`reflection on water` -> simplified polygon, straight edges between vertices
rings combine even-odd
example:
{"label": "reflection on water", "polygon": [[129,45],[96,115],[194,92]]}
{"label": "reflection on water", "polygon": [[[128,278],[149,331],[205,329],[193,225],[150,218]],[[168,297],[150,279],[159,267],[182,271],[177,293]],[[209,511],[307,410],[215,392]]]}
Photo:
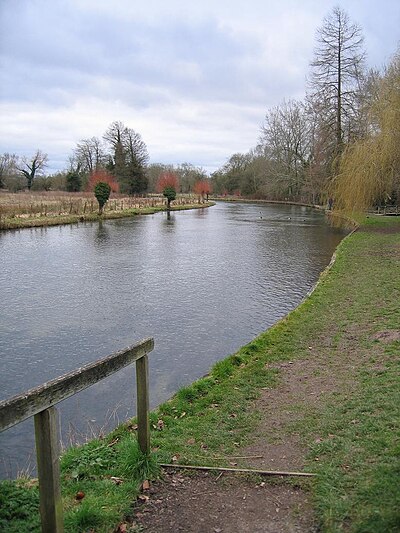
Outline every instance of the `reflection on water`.
{"label": "reflection on water", "polygon": [[[3,232],[0,241],[0,274],[1,292],[0,351],[1,363],[0,392],[2,400],[149,336],[154,336],[156,348],[150,356],[151,405],[155,406],[169,397],[180,387],[207,373],[213,363],[230,353],[270,326],[297,305],[316,281],[343,235],[327,225],[323,214],[303,207],[221,203],[210,209],[167,213],[77,225]],[[82,433],[91,433],[108,422],[108,429],[134,413],[134,367],[129,367],[60,404],[64,441],[79,439]],[[0,434],[0,443],[4,464],[0,466],[4,473],[15,474],[16,467],[22,468],[33,445],[32,420]]]}

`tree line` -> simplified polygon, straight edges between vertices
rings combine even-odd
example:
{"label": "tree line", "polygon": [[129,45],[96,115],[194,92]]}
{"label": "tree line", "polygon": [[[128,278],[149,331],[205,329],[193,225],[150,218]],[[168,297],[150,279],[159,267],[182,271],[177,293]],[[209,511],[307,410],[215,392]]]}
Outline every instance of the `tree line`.
{"label": "tree line", "polygon": [[0,187],[15,191],[26,189],[31,190],[65,190],[71,192],[93,190],[92,177],[103,171],[114,177],[120,193],[130,195],[141,195],[148,192],[157,192],[160,175],[167,173],[176,174],[178,187],[177,193],[190,193],[199,194],[199,183],[207,181],[208,177],[204,169],[185,162],[179,165],[171,165],[159,163],[149,164],[149,154],[145,143],[140,134],[118,121],[114,121],[108,128],[102,137],[93,137],[80,140],[68,158],[68,168],[64,171],[46,177],[45,172],[48,165],[48,155],[38,150],[30,157],[21,158],[14,154],[5,153],[0,156]]}
{"label": "tree line", "polygon": [[241,195],[252,198],[298,201],[320,205],[328,200],[345,209],[363,209],[379,202],[398,202],[400,195],[400,51],[395,54],[390,64],[381,71],[366,68],[364,42],[361,28],[350,20],[348,14],[336,6],[326,17],[317,32],[315,48],[306,85],[306,97],[302,100],[287,99],[267,111],[261,129],[258,144],[246,153],[235,153],[209,179],[204,169],[185,163],[180,165],[150,164],[147,148],[139,133],[117,121],[112,123],[101,138],[93,137],[79,141],[68,160],[68,169],[52,176],[43,176],[49,157],[39,150],[30,158],[20,158],[12,154],[3,154],[0,158],[0,186],[15,190],[24,188],[61,189],[73,192],[87,189],[90,184],[90,176],[100,171],[106,171],[115,178],[120,192],[129,195],[140,195],[146,192],[157,192],[160,175],[175,174],[178,192],[208,194],[211,190],[218,195]]}
{"label": "tree line", "polygon": [[267,111],[261,130],[258,144],[247,153],[234,153],[226,163],[211,176],[214,192],[218,194],[236,194],[257,198],[299,201],[315,204],[325,203],[329,197],[339,206],[348,209],[364,209],[376,202],[386,201],[395,202],[400,198],[399,85],[399,52],[395,55],[390,65],[381,72],[373,69],[366,70],[362,30],[342,9],[335,7],[324,20],[317,33],[314,56],[311,62],[304,100],[286,100]]}

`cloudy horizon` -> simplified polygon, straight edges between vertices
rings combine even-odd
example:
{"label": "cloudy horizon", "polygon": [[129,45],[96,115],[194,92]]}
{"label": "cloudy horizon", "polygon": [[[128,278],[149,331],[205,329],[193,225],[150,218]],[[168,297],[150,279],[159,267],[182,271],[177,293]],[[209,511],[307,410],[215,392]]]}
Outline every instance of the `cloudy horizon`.
{"label": "cloudy horizon", "polygon": [[81,139],[102,136],[111,122],[118,120],[139,133],[148,147],[151,162],[178,164],[188,162],[212,172],[220,167],[234,152],[246,152],[256,145],[266,111],[286,99],[304,97],[306,79],[315,44],[315,31],[336,4],[347,12],[351,20],[361,26],[364,35],[368,66],[380,68],[388,62],[399,46],[400,4],[397,0],[367,0],[319,1],[313,0],[249,1],[190,2],[149,0],[145,3],[123,0],[112,2],[88,0],[1,0],[0,5],[0,59],[1,63],[0,98],[0,153],[9,152],[29,156],[38,148],[49,155],[49,173],[67,168],[67,158]]}

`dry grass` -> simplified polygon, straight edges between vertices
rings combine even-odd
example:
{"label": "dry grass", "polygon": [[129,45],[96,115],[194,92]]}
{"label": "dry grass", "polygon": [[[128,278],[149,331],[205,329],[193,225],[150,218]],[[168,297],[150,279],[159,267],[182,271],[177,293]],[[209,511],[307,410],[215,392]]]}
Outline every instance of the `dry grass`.
{"label": "dry grass", "polygon": [[[0,192],[0,218],[15,218],[50,217],[70,215],[84,215],[98,212],[98,203],[91,192],[69,193],[60,191],[52,192],[41,192],[24,192],[16,193]],[[154,207],[163,207],[166,203],[165,197],[160,196],[155,196],[144,198],[125,196],[113,193],[104,210],[105,212],[120,211],[131,209],[138,209]],[[186,195],[178,197],[173,205],[183,205],[194,203],[195,197]]]}

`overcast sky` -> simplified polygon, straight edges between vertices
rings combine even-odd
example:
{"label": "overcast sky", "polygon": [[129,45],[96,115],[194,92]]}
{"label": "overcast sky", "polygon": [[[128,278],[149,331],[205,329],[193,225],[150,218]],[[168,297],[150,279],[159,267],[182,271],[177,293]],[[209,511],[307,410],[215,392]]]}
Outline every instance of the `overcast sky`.
{"label": "overcast sky", "polygon": [[79,139],[101,136],[112,121],[119,120],[141,134],[148,148],[151,161],[177,164],[187,161],[212,171],[221,166],[234,152],[245,152],[254,147],[267,109],[280,103],[283,98],[302,98],[315,42],[315,32],[334,5],[340,5],[363,30],[369,66],[379,67],[388,62],[400,43],[400,0],[184,0],[0,0],[0,151],[30,156],[38,147],[49,155],[49,172],[66,168],[68,158]]}

